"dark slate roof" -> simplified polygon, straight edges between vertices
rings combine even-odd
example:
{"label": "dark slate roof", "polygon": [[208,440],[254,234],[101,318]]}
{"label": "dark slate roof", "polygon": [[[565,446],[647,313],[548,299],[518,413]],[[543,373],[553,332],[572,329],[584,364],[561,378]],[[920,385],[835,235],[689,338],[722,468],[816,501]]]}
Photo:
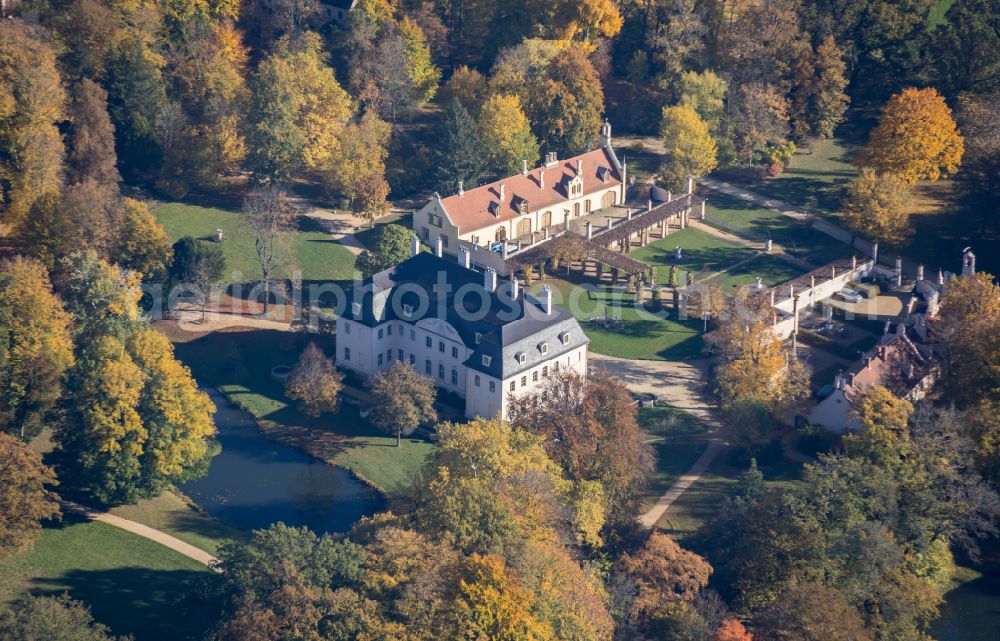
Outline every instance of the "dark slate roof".
{"label": "dark slate roof", "polygon": [[[510,298],[508,282],[499,284],[495,292],[488,292],[484,286],[484,273],[463,267],[455,261],[424,252],[365,280],[351,293],[344,313],[346,317],[373,327],[392,320],[399,320],[414,325],[425,319],[444,319],[457,331],[462,342],[474,351],[464,365],[497,378],[505,378],[590,342],[570,312],[554,306],[550,314],[545,314],[539,301],[522,291],[516,301]],[[516,355],[519,351],[525,353],[526,361],[523,365],[517,362]],[[569,342],[564,346],[559,337],[568,332]],[[547,343],[548,353],[542,354],[540,343]],[[412,306],[411,316],[405,316],[405,306]],[[360,303],[360,315],[355,314],[354,303]],[[483,365],[483,355],[490,357],[490,365]]]}

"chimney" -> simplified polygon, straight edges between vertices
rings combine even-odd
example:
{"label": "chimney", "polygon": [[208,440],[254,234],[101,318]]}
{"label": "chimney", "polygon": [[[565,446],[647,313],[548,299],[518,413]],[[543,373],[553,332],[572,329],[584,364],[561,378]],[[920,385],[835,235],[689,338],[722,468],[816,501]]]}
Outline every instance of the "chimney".
{"label": "chimney", "polygon": [[528,173],[528,162],[525,158],[522,161],[522,175],[526,176]]}
{"label": "chimney", "polygon": [[834,388],[840,390],[844,390],[844,380],[842,374],[838,373],[835,377],[834,382]]}
{"label": "chimney", "polygon": [[544,174],[544,170],[541,170],[539,174],[539,185],[541,189],[545,189]]}
{"label": "chimney", "polygon": [[464,195],[464,184],[463,180],[459,180],[458,183],[458,194],[460,197]]}
{"label": "chimney", "polygon": [[420,242],[418,237],[415,234],[411,239],[411,257],[417,256],[420,252]]}
{"label": "chimney", "polygon": [[879,359],[884,361],[885,360],[886,350],[885,346],[880,346],[877,350],[877,355]]}
{"label": "chimney", "polygon": [[939,267],[939,272],[937,280],[937,284],[942,287],[945,283],[945,280],[943,270]]}
{"label": "chimney", "polygon": [[667,196],[667,201],[665,201],[669,203],[672,202],[673,194],[672,196],[672,191],[668,191]]}
{"label": "chimney", "polygon": [[924,265],[920,263],[917,267],[917,280],[920,281],[924,280]]}
{"label": "chimney", "polygon": [[515,300],[519,297],[520,289],[519,282],[516,276],[512,276],[510,283],[510,290],[511,298]]}
{"label": "chimney", "polygon": [[545,165],[546,167],[550,167],[554,166],[558,163],[557,152],[548,152],[546,156],[546,160]]}
{"label": "chimney", "polygon": [[602,126],[601,130],[601,134],[604,141],[605,146],[610,147],[611,145],[611,126],[609,121],[606,119]]}
{"label": "chimney", "polygon": [[439,235],[436,240],[435,249],[435,254],[438,258],[443,256],[443,246],[442,237]]}
{"label": "chimney", "polygon": [[856,374],[852,372],[848,376],[848,378],[847,385],[854,387],[853,386],[855,382],[855,376]]}
{"label": "chimney", "polygon": [[471,263],[471,255],[468,250],[465,246],[461,246],[459,250],[458,257],[458,261],[465,269],[470,269]]}
{"label": "chimney", "polygon": [[586,232],[586,238],[588,241],[592,239],[592,224],[589,220],[585,222]]}
{"label": "chimney", "polygon": [[687,179],[687,192],[688,194],[692,194],[694,189],[694,177],[693,175],[689,175]]}
{"label": "chimney", "polygon": [[582,175],[582,159],[577,159],[576,166],[576,171],[577,175]]}
{"label": "chimney", "polygon": [[484,273],[484,288],[489,292],[495,292],[497,285],[497,272],[491,267],[487,267]]}
{"label": "chimney", "polygon": [[546,315],[551,315],[552,311],[552,294],[551,289],[548,285],[544,285],[542,291],[542,301],[541,299],[543,310]]}
{"label": "chimney", "polygon": [[505,200],[505,186],[502,182],[499,185],[499,198],[500,202],[504,202]]}

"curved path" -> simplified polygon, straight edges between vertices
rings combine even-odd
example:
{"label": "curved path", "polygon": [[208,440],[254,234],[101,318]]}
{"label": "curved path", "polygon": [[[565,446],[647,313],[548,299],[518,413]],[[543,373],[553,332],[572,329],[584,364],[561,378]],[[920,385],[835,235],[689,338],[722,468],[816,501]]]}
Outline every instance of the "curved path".
{"label": "curved path", "polygon": [[623,359],[592,353],[588,357],[592,365],[605,371],[622,380],[632,392],[651,394],[675,407],[684,410],[703,422],[709,427],[709,438],[707,447],[690,469],[673,483],[664,494],[659,497],[650,509],[636,518],[643,527],[654,528],[671,506],[690,486],[696,482],[726,446],[717,433],[720,426],[717,410],[707,387],[708,358],[684,362]]}
{"label": "curved path", "polygon": [[92,509],[64,499],[61,503],[66,510],[83,516],[91,520],[104,523],[132,533],[160,544],[185,556],[216,570],[219,563],[218,559],[205,551],[168,534],[145,525],[104,512]]}

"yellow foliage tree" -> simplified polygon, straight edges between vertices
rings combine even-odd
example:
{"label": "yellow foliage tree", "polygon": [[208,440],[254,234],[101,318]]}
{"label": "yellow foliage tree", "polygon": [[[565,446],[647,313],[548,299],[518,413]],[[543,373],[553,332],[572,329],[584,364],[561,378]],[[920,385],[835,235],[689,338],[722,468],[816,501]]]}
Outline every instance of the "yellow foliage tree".
{"label": "yellow foliage tree", "polygon": [[804,396],[807,390],[808,377],[799,363],[788,361],[779,340],[772,330],[772,310],[763,295],[739,293],[730,302],[729,308],[720,319],[719,328],[708,337],[710,345],[721,357],[716,372],[717,388],[725,408],[742,401],[758,401],[775,411],[793,404]]}
{"label": "yellow foliage tree", "polygon": [[554,12],[554,26],[559,39],[572,40],[579,34],[586,43],[594,37],[602,37],[611,38],[618,34],[623,24],[623,19],[616,4],[610,0],[557,0]]}
{"label": "yellow foliage tree", "polygon": [[858,179],[852,186],[848,197],[844,203],[844,222],[853,231],[871,240],[884,243],[892,247],[899,247],[905,244],[912,233],[908,209],[911,198],[911,190],[906,181],[894,174],[880,174],[871,169],[863,168]]}
{"label": "yellow foliage tree", "polygon": [[877,127],[871,132],[868,145],[858,160],[864,166],[870,166],[883,173],[893,173],[910,184],[923,179],[935,180],[957,172],[964,150],[964,140],[944,99],[934,88],[917,89],[908,88],[892,97],[884,108]]}
{"label": "yellow foliage tree", "polygon": [[71,316],[64,311],[62,304],[53,293],[45,267],[39,261],[17,257],[0,264],[0,430],[27,439],[40,432],[46,415],[60,395],[62,374],[74,363],[70,332]]}
{"label": "yellow foliage tree", "polygon": [[667,150],[667,155],[660,174],[672,189],[679,190],[685,189],[688,175],[699,177],[712,171],[717,166],[717,145],[710,132],[709,126],[691,106],[681,105],[663,108],[660,133]]}
{"label": "yellow foliage tree", "polygon": [[455,606],[457,623],[463,638],[481,639],[493,641],[544,641],[555,638],[551,627],[537,618],[532,612],[534,598],[507,569],[502,558],[490,555],[472,555],[466,562],[462,578],[459,584],[459,599]]}
{"label": "yellow foliage tree", "polygon": [[934,333],[942,349],[945,371],[939,383],[947,398],[962,407],[973,405],[985,399],[1000,400],[1000,290],[991,274],[978,273],[970,277],[951,279],[946,288],[937,319],[933,321]]}
{"label": "yellow foliage tree", "polygon": [[59,124],[66,119],[66,95],[57,65],[56,52],[38,28],[30,26],[19,19],[0,20],[0,147],[4,148],[5,162],[0,163],[0,181],[9,182],[7,209],[1,223],[15,229],[23,220],[32,204],[42,196],[58,194],[62,186],[62,176],[65,151]]}
{"label": "yellow foliage tree", "polygon": [[157,493],[169,485],[182,482],[203,474],[213,453],[214,419],[215,406],[206,394],[198,389],[189,369],[176,360],[172,344],[165,335],[149,327],[140,327],[129,337],[128,348],[136,365],[142,370],[145,382],[139,404],[139,410],[148,436],[142,455],[143,478],[141,490],[148,494]]}
{"label": "yellow foliage tree", "polygon": [[522,108],[520,98],[514,95],[497,94],[490,97],[483,103],[478,120],[478,124],[489,169],[500,177],[520,172],[522,161],[526,160],[529,167],[534,167],[539,157],[539,146],[531,130],[530,123]]}
{"label": "yellow foliage tree", "polygon": [[441,71],[433,64],[425,36],[419,25],[408,17],[403,17],[398,26],[405,45],[409,74],[418,102],[425,102],[431,100],[437,92],[438,87],[441,77]]}
{"label": "yellow foliage tree", "polygon": [[897,397],[884,386],[875,386],[861,394],[854,402],[852,408],[852,415],[861,424],[862,432],[845,436],[845,447],[852,456],[866,457],[874,463],[892,469],[898,468],[900,457],[906,455],[909,450],[908,420],[914,409],[909,401]]}

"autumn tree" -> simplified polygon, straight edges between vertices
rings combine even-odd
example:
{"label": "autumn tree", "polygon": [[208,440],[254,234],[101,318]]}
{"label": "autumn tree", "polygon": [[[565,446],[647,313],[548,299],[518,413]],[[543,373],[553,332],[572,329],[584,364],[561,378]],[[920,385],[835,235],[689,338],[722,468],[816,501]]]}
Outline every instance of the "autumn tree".
{"label": "autumn tree", "polygon": [[368,277],[400,263],[410,257],[412,240],[414,236],[411,230],[396,224],[388,224],[380,227],[377,237],[371,248],[362,252],[356,259],[355,268],[359,270],[363,277]]}
{"label": "autumn tree", "polygon": [[287,235],[295,221],[294,211],[283,189],[273,186],[255,188],[247,194],[243,204],[242,222],[254,244],[255,253],[261,272],[261,278],[264,316],[269,313],[272,280],[276,272],[288,258]]}
{"label": "autumn tree", "polygon": [[895,174],[880,174],[866,167],[851,187],[849,194],[844,203],[844,219],[846,226],[856,233],[873,241],[883,243],[891,247],[903,247],[913,232],[909,218],[909,211],[912,195],[910,186],[905,180]]}
{"label": "autumn tree", "polygon": [[708,641],[753,641],[754,637],[751,633],[747,631],[743,624],[738,619],[725,619],[722,623],[713,633]]}
{"label": "autumn tree", "polygon": [[486,168],[482,152],[483,148],[475,121],[466,109],[456,98],[451,103],[442,116],[435,138],[437,143],[434,155],[434,164],[437,168],[435,184],[440,191],[447,194],[457,192],[460,182],[470,187],[474,187]]}
{"label": "autumn tree", "polygon": [[396,435],[396,446],[399,447],[402,435],[409,435],[422,424],[432,423],[437,420],[437,412],[434,406],[436,389],[431,379],[416,372],[410,364],[397,360],[387,371],[380,372],[369,380],[366,386],[371,396],[370,414],[369,419],[375,427],[384,432]]}
{"label": "autumn tree", "polygon": [[684,106],[664,107],[660,128],[660,135],[668,152],[660,172],[662,177],[670,188],[676,191],[685,191],[688,176],[700,177],[709,173],[716,168],[717,160],[717,145],[710,133],[708,124],[700,118],[692,107]]}
{"label": "autumn tree", "polygon": [[725,101],[728,91],[728,82],[711,70],[706,70],[700,73],[693,71],[686,71],[681,74],[678,91],[680,95],[679,105],[692,108],[704,122],[708,124],[710,132],[715,136],[719,131],[720,125],[724,115]]}
{"label": "autumn tree", "polygon": [[26,441],[42,431],[47,416],[60,396],[62,375],[74,363],[70,331],[71,316],[65,312],[59,299],[54,295],[45,266],[34,260],[17,257],[0,262],[0,431],[16,435]]}
{"label": "autumn tree", "polygon": [[60,262],[59,268],[63,275],[58,282],[57,292],[63,301],[65,308],[74,318],[73,331],[76,344],[85,344],[99,336],[107,334],[124,337],[131,325],[138,317],[138,302],[141,295],[140,280],[135,273],[104,261],[93,250],[72,253]]}
{"label": "autumn tree", "polygon": [[389,186],[385,179],[386,162],[391,134],[391,126],[376,115],[373,111],[367,110],[357,119],[345,127],[340,141],[341,154],[331,159],[321,172],[329,188],[347,199],[350,209],[359,215],[372,225],[375,219],[385,214],[389,208],[388,202]]}
{"label": "autumn tree", "polygon": [[633,580],[636,588],[629,604],[628,617],[647,629],[651,621],[663,615],[670,605],[680,602],[691,602],[707,584],[713,568],[706,560],[694,553],[683,549],[667,535],[654,531],[640,549],[633,553],[624,554],[619,563],[619,570]]}
{"label": "autumn tree", "polygon": [[755,638],[761,641],[779,641],[790,638],[806,641],[870,641],[873,637],[857,609],[851,605],[843,594],[835,589],[813,584],[791,584],[772,605],[754,616]]}
{"label": "autumn tree", "polygon": [[68,166],[74,182],[93,180],[100,184],[117,184],[120,179],[117,167],[117,159],[115,151],[115,131],[107,111],[108,94],[102,87],[88,78],[84,78],[74,88],[70,112],[72,126],[71,147],[68,159]]}
{"label": "autumn tree", "polygon": [[482,148],[487,160],[487,170],[497,176],[513,175],[521,170],[523,161],[527,161],[529,167],[534,167],[539,157],[539,148],[527,118],[522,110],[520,99],[514,95],[495,94],[484,102],[479,113],[478,122]]}
{"label": "autumn tree", "polygon": [[29,595],[0,612],[0,639],[9,640],[44,639],[48,641],[128,641],[131,637],[112,636],[111,630],[102,624],[95,622],[87,606],[64,595],[60,596],[33,596]]}
{"label": "autumn tree", "polygon": [[442,105],[450,105],[453,100],[458,100],[467,111],[474,116],[478,116],[479,110],[486,98],[488,92],[487,81],[481,73],[462,64],[454,70],[439,92],[438,99]]}
{"label": "autumn tree", "polygon": [[55,435],[59,450],[60,471],[78,487],[85,488],[94,498],[107,503],[129,502],[156,495],[171,484],[192,480],[205,472],[214,450],[214,406],[204,392],[199,391],[188,369],[175,360],[169,340],[158,331],[138,326],[123,340],[106,334],[86,345],[69,375],[65,419]]}
{"label": "autumn tree", "polygon": [[718,329],[709,336],[711,348],[721,356],[716,371],[717,388],[724,407],[740,401],[755,400],[775,409],[792,405],[804,396],[807,377],[799,363],[789,361],[781,348],[781,342],[773,332],[771,308],[763,295],[739,293],[731,301],[729,311],[720,318]]}
{"label": "autumn tree", "polygon": [[45,487],[57,484],[54,472],[44,464],[41,455],[29,448],[26,444],[10,435],[0,432],[0,481],[4,490],[0,495],[0,557],[22,549],[31,544],[41,533],[40,521],[50,519],[60,514],[58,496]]}
{"label": "autumn tree", "polygon": [[9,228],[15,228],[23,222],[32,204],[42,196],[59,194],[62,186],[65,150],[59,126],[66,118],[66,96],[56,64],[56,52],[46,39],[43,31],[18,19],[5,19],[0,24],[0,200],[7,199],[2,223]]}
{"label": "autumn tree", "polygon": [[789,106],[788,100],[773,86],[754,83],[740,87],[736,97],[735,109],[728,119],[728,125],[737,152],[744,158],[747,165],[753,164],[756,155],[769,144],[780,144],[786,141],[788,134]]}
{"label": "autumn tree", "polygon": [[399,29],[406,51],[407,69],[415,91],[416,104],[419,105],[432,99],[436,95],[442,72],[433,63],[424,32],[418,24],[405,15],[399,23]]}
{"label": "autumn tree", "polygon": [[81,232],[78,221],[74,221],[71,214],[64,205],[64,200],[57,193],[39,197],[29,209],[29,214],[19,228],[16,235],[24,254],[38,260],[48,269],[54,269],[61,259],[80,248],[73,235]]}
{"label": "autumn tree", "polygon": [[551,458],[562,466],[569,478],[578,481],[597,481],[603,490],[606,511],[620,521],[631,517],[638,490],[645,485],[652,468],[653,454],[636,422],[636,411],[630,395],[620,381],[610,377],[592,377],[584,379],[571,371],[552,374],[539,394],[520,397],[513,402],[510,409],[511,423],[516,427],[545,437],[546,450]]}
{"label": "autumn tree", "polygon": [[604,106],[604,95],[597,72],[581,49],[571,47],[557,54],[551,61],[547,69],[548,78],[526,103],[530,117],[535,125],[535,131],[545,148],[553,149],[565,155],[573,155],[589,150],[598,138]]}
{"label": "autumn tree", "polygon": [[947,284],[937,318],[934,322],[934,334],[943,351],[944,374],[939,378],[939,384],[947,399],[962,407],[970,405],[984,398],[997,398],[1000,387],[1000,290],[989,273],[979,273],[967,278],[954,278]]}
{"label": "autumn tree", "polygon": [[327,65],[321,41],[316,34],[307,33],[296,39],[284,38],[277,43],[271,53],[258,67],[252,83],[246,163],[258,182],[285,182],[296,169],[318,169],[326,166],[338,153],[341,136],[354,110],[353,102],[337,81],[332,68]]}
{"label": "autumn tree", "polygon": [[341,386],[344,377],[335,367],[332,360],[323,353],[324,352],[311,341],[303,351],[296,366],[292,371],[285,385],[285,394],[291,399],[299,401],[298,407],[303,413],[316,418],[324,412],[333,413],[337,411]]}
{"label": "autumn tree", "polygon": [[154,281],[161,278],[165,275],[171,259],[172,247],[165,231],[149,210],[147,202],[129,198],[122,198],[118,204],[120,223],[120,236],[111,256],[121,257],[119,262],[123,267],[136,271],[149,281]]}
{"label": "autumn tree", "polygon": [[521,585],[516,576],[506,567],[501,557],[472,555],[466,562],[459,585],[458,601],[456,605],[456,625],[460,634],[469,638],[484,638],[499,641],[550,641],[556,639],[550,627],[533,613],[534,596]]}
{"label": "autumn tree", "polygon": [[828,138],[832,136],[835,128],[843,121],[850,100],[845,91],[848,83],[843,55],[832,36],[828,36],[811,53],[800,58],[795,67],[791,106],[792,129],[798,140],[809,137]]}
{"label": "autumn tree", "polygon": [[870,134],[868,145],[859,158],[859,163],[883,173],[894,173],[909,184],[925,179],[934,180],[956,173],[963,155],[964,140],[944,99],[934,88],[917,89],[907,88],[892,97],[884,108],[877,127]]}

